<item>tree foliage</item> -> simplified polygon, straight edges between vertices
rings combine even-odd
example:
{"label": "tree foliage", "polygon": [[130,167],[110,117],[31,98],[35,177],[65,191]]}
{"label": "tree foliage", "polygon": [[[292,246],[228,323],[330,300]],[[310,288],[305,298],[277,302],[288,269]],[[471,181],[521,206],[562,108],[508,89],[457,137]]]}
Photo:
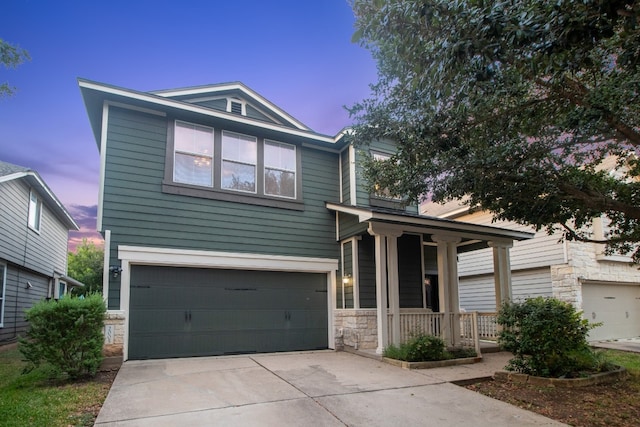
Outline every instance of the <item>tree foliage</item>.
{"label": "tree foliage", "polygon": [[542,2],[519,0],[351,0],[357,23],[354,39],[371,51],[378,64],[379,80],[372,87],[372,96],[349,109],[356,122],[354,137],[357,144],[388,137],[399,143],[399,153],[387,162],[367,161],[365,177],[395,194],[409,198],[426,197],[439,203],[462,198],[471,206],[491,211],[496,219],[510,220],[552,232],[561,230],[568,239],[596,241],[588,231],[594,217],[603,216],[610,229],[604,241],[608,251],[629,252],[640,240],[640,164],[637,157],[640,145],[640,33],[638,25],[639,4],[634,1],[595,0]]}
{"label": "tree foliage", "polygon": [[68,275],[73,278],[85,284],[85,288],[74,288],[74,294],[82,295],[92,293],[102,293],[103,275],[104,249],[96,246],[93,242],[83,239],[82,243],[78,245],[75,252],[69,252],[68,257]]}
{"label": "tree foliage", "polygon": [[[0,64],[4,65],[7,68],[15,68],[24,62],[31,59],[29,53],[25,50],[16,45],[13,45],[1,39],[0,40]],[[8,84],[9,83],[5,82],[0,84],[0,98],[14,94],[16,89]]]}

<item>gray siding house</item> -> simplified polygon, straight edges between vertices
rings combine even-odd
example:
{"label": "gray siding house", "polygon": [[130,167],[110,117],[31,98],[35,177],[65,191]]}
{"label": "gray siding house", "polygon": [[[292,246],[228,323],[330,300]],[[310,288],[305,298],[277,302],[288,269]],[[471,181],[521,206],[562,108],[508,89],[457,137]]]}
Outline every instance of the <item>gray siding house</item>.
{"label": "gray siding house", "polygon": [[[82,79],[78,80],[101,159],[98,228],[105,238],[105,268],[104,287],[110,319],[106,332],[109,344],[121,347],[124,359],[136,359],[334,348],[337,343],[380,351],[390,342],[399,342],[406,333],[401,324],[406,310],[416,317],[437,313],[457,315],[457,253],[493,246],[502,274],[496,283],[498,294],[508,296],[508,247],[514,239],[529,238],[530,234],[421,216],[416,205],[368,193],[359,175],[359,157],[370,154],[384,161],[395,149],[390,141],[372,141],[369,147],[353,147],[347,130],[332,136],[319,134],[240,82],[153,92],[141,92]],[[452,343],[456,340],[455,321],[443,321]]]}
{"label": "gray siding house", "polygon": [[24,318],[24,310],[29,308],[36,302],[45,298],[58,299],[67,292],[69,286],[79,286],[83,284],[66,277],[68,230],[78,230],[78,226],[54,194],[36,172],[27,168],[0,161],[0,245],[0,343],[12,341],[25,332],[28,326]]}

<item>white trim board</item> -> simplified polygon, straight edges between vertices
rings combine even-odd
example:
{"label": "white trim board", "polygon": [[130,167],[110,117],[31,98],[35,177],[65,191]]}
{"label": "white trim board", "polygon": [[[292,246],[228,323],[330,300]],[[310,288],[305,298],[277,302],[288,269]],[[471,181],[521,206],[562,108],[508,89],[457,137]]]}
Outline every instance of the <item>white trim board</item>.
{"label": "white trim board", "polygon": [[127,319],[124,324],[123,361],[128,360],[129,333],[129,325],[128,316],[130,305],[130,279],[131,267],[135,265],[148,265],[181,266],[207,268],[226,268],[233,269],[306,272],[327,274],[328,332],[328,348],[334,348],[334,337],[333,313],[335,301],[336,281],[336,273],[339,261],[335,259],[298,257],[273,255],[207,251],[119,245],[118,250],[118,257],[122,262],[120,298],[120,308],[126,315]]}

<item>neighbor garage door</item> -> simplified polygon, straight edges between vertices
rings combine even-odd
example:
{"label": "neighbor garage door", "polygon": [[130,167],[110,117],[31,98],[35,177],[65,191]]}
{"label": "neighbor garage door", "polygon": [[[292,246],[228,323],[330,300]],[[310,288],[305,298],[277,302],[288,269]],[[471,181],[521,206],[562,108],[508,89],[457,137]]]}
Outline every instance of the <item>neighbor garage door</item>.
{"label": "neighbor garage door", "polygon": [[132,266],[130,282],[129,359],[138,359],[320,349],[328,346],[326,274],[287,272],[230,270],[150,266]]}
{"label": "neighbor garage door", "polygon": [[589,340],[600,340],[636,337],[640,336],[640,286],[611,284],[589,284],[585,283],[582,287],[584,317],[591,322],[602,322],[603,325],[591,330],[589,336]]}

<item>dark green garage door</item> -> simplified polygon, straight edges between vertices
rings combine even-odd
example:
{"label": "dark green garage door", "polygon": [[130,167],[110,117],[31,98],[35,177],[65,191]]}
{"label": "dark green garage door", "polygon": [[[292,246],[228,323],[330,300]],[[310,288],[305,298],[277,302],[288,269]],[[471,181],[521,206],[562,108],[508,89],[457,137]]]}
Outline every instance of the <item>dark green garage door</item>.
{"label": "dark green garage door", "polygon": [[328,347],[326,275],[309,273],[207,269],[151,266],[132,266],[131,279],[129,327],[129,359],[140,359],[319,349]]}

